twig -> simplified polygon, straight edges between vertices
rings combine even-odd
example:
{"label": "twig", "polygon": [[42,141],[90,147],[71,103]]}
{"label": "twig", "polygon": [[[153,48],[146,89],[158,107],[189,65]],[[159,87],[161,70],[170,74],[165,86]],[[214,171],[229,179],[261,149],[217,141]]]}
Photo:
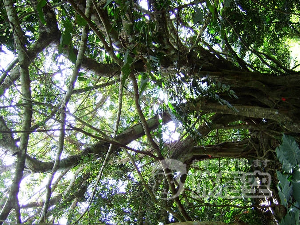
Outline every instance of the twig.
{"label": "twig", "polygon": [[[96,189],[102,177],[103,172],[106,165],[109,159],[109,157],[111,153],[113,145],[111,142],[108,150],[106,154],[103,162],[98,174],[96,182],[94,186],[92,194],[91,194],[89,203],[85,210],[81,215],[76,221],[75,224],[76,224],[81,220],[88,210],[90,206],[97,191],[97,189]],[[118,100],[119,104],[117,116],[117,120],[115,126],[114,137],[116,137],[118,130],[121,115],[122,105],[123,89],[123,85],[121,81],[119,84],[119,98]],[[123,73],[121,73],[120,76],[120,82],[122,79]]]}
{"label": "twig", "polygon": [[0,86],[2,83],[5,79],[9,71],[12,70],[15,65],[19,62],[18,58],[16,59],[10,63],[10,64],[6,70],[5,70],[0,78]]}
{"label": "twig", "polygon": [[92,21],[78,8],[76,4],[73,0],[68,0],[68,1],[72,6],[76,12],[80,14],[83,18],[83,19],[87,21],[87,23],[90,27],[95,33],[101,41],[104,46],[106,50],[109,54],[119,66],[120,65],[122,64],[122,61],[118,58],[117,57],[114,53],[113,48],[108,45],[103,34],[99,31]]}
{"label": "twig", "polygon": [[[171,176],[170,170],[164,162],[163,160],[164,158],[160,151],[159,147],[153,139],[151,135],[150,130],[147,123],[139,103],[139,95],[137,82],[135,78],[133,73],[131,73],[130,76],[131,79],[133,84],[134,94],[135,105],[145,133],[148,141],[154,149],[158,156],[162,165],[163,170],[168,182],[171,192],[171,193],[175,195],[176,191],[176,189],[173,180]],[[191,219],[184,208],[178,197],[174,198],[174,200],[176,203],[180,212],[186,221],[190,221]]]}
{"label": "twig", "polygon": [[[46,199],[43,208],[42,213],[39,220],[39,223],[44,222],[46,221],[47,213],[50,201],[51,193],[52,192],[51,187],[52,181],[57,170],[58,170],[60,162],[60,158],[64,147],[65,129],[66,117],[66,107],[70,99],[74,89],[75,83],[77,79],[83,58],[85,52],[88,34],[88,25],[87,25],[83,28],[80,46],[75,65],[68,90],[63,101],[63,104],[61,110],[61,130],[59,138],[59,145],[58,150],[51,174],[50,174],[48,183],[46,189]],[[87,5],[85,13],[88,18],[90,14],[90,11],[91,1],[87,1]]]}
{"label": "twig", "polygon": [[[31,85],[29,73],[29,67],[30,61],[28,60],[28,56],[26,47],[26,42],[27,40],[23,31],[20,25],[19,19],[12,0],[5,0],[4,3],[10,25],[13,31],[14,41],[16,46],[16,50],[18,54],[18,59],[20,64],[19,73],[20,71],[21,91],[23,97],[24,97],[23,101],[25,104],[23,117],[22,130],[28,130],[31,125],[32,114],[31,93]],[[21,223],[21,216],[19,203],[18,198],[19,189],[19,185],[23,176],[23,173],[25,165],[25,161],[28,144],[29,137],[29,133],[23,133],[21,136],[18,158],[15,169],[15,173],[8,198],[0,214],[0,225],[7,218],[13,207],[16,212],[16,219],[17,223]]]}
{"label": "twig", "polygon": [[136,164],[133,158],[128,152],[129,151],[125,150],[126,155],[127,155],[134,167],[142,183],[142,184],[150,196],[153,202],[162,207],[165,209],[181,222],[185,221],[184,218],[176,213],[170,208],[159,203],[155,196],[148,185],[143,178],[143,177]]}

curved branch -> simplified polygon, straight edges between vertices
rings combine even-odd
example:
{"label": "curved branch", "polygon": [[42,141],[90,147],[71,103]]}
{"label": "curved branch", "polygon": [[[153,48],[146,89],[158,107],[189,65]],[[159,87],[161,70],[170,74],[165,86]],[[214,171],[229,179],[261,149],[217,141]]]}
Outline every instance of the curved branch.
{"label": "curved branch", "polygon": [[[61,129],[59,137],[59,145],[58,150],[54,164],[50,175],[48,183],[46,187],[46,198],[42,212],[41,216],[40,217],[39,222],[45,222],[50,200],[52,189],[51,191],[51,187],[52,181],[56,172],[59,168],[61,154],[62,154],[64,147],[65,134],[66,116],[66,108],[74,89],[75,83],[77,79],[82,62],[86,47],[87,43],[88,33],[88,26],[86,25],[82,30],[80,46],[75,65],[71,79],[68,89],[68,90],[64,98],[63,103],[61,110],[61,118],[60,116],[61,121],[60,125]],[[88,0],[85,14],[88,18],[90,15],[91,0]]]}
{"label": "curved branch", "polygon": [[[42,29],[40,29],[39,36],[38,38],[34,43],[27,51],[27,60],[26,58],[28,64],[32,63],[39,53],[43,51],[49,45],[54,42],[58,42],[60,37],[60,32],[57,26],[56,16],[54,12],[51,8],[46,5],[43,9],[45,13],[46,27]],[[19,66],[16,66],[6,78],[0,86],[0,87],[3,91],[3,92],[0,96],[5,93],[6,88],[7,89],[20,77]]]}
{"label": "curved branch", "polygon": [[127,155],[134,167],[137,173],[139,178],[140,178],[142,184],[150,196],[153,202],[154,202],[164,208],[176,218],[180,221],[184,221],[184,217],[183,219],[182,216],[177,213],[170,208],[160,203],[157,200],[155,196],[151,190],[149,186],[146,182],[141,173],[139,170],[138,166],[137,166],[135,161],[131,155],[129,154],[127,150],[125,150],[126,155]]}
{"label": "curved branch", "polygon": [[230,109],[227,105],[222,105],[218,103],[207,102],[204,100],[195,104],[193,103],[187,103],[181,107],[187,112],[196,111],[202,110],[204,112],[208,112],[222,114],[227,114],[240,116],[252,118],[258,118],[268,120],[268,119],[273,120],[284,126],[287,130],[298,133],[300,132],[300,126],[298,123],[294,123],[294,120],[288,116],[282,111],[277,109],[258,107],[260,106],[236,105],[232,105]]}
{"label": "curved branch", "polygon": [[[187,164],[191,163],[192,158],[193,160],[194,154],[194,150],[198,140],[191,136],[188,136],[185,140],[181,141],[179,141],[176,143],[170,146],[171,150],[173,151],[171,157],[172,158],[186,163]],[[212,131],[218,129],[226,129],[227,125],[231,122],[242,119],[240,117],[229,115],[215,114],[211,119],[211,121],[208,125],[206,122],[200,126],[197,130],[201,137],[205,137],[207,135]],[[208,153],[204,153],[201,155],[208,155]]]}
{"label": "curved branch", "polygon": [[[98,155],[103,156],[104,152],[106,152],[109,146],[109,142],[104,141],[100,141],[84,149],[80,154],[71,156],[61,160],[59,165],[59,169],[77,166],[83,158],[88,155]],[[141,137],[145,134],[143,128],[141,124],[137,124],[127,129],[120,134],[116,136],[115,140],[116,140],[115,146],[112,150],[113,152],[120,148],[117,146],[117,142],[123,145],[126,145],[135,140]],[[43,162],[27,155],[26,158],[26,167],[33,172],[46,172],[51,170],[53,166],[53,162]],[[158,115],[146,121],[150,130],[156,129],[159,125],[159,120]],[[162,115],[163,124],[168,122],[171,121],[170,115],[166,113]]]}
{"label": "curved branch", "polygon": [[7,69],[5,70],[0,78],[0,85],[1,85],[3,81],[4,81],[7,76],[9,72],[10,71],[14,68],[19,61],[20,60],[16,59],[15,60],[11,62]]}
{"label": "curved branch", "polygon": [[[25,35],[20,25],[18,17],[12,1],[10,0],[5,0],[4,3],[9,21],[14,34],[14,40],[16,48],[18,54],[18,58],[20,66],[19,69],[21,84],[21,92],[23,99],[24,107],[22,129],[26,130],[30,129],[32,116],[31,91],[31,83],[29,73],[29,68],[30,62],[28,59],[28,54],[27,50],[25,46],[27,42]],[[18,198],[19,189],[19,185],[23,176],[23,172],[25,167],[25,163],[27,148],[28,147],[29,133],[23,133],[21,136],[19,151],[17,157],[17,161],[15,171],[15,175],[13,179],[8,199],[3,208],[0,215],[0,224],[6,219],[10,212],[13,207],[16,212],[17,222],[21,224],[21,219],[20,208]]]}
{"label": "curved branch", "polygon": [[249,143],[250,140],[246,139],[241,141],[235,142],[226,142],[219,144],[215,145],[199,146],[195,146],[191,152],[190,153],[191,157],[195,157],[205,155],[210,155],[213,157],[230,157],[235,158],[246,157],[249,153],[253,158],[256,154],[252,154],[256,151],[252,148],[250,148]]}
{"label": "curved branch", "polygon": [[117,64],[121,66],[122,65],[122,61],[118,58],[116,56],[112,47],[108,45],[105,39],[105,37],[88,17],[77,7],[76,3],[72,0],[68,0],[68,1],[72,6],[77,13],[78,13],[85,19],[89,26],[95,33],[101,41],[104,46],[106,50],[109,54],[115,61]]}
{"label": "curved branch", "polygon": [[[164,159],[163,155],[162,155],[158,145],[155,143],[150,133],[150,129],[146,121],[140,105],[139,102],[139,95],[137,83],[135,78],[133,74],[131,74],[130,77],[132,81],[133,84],[135,105],[144,130],[148,141],[157,154],[159,159],[162,160]],[[176,189],[173,181],[169,172],[169,169],[165,166],[163,162],[162,163],[162,164],[166,178],[167,178],[168,182],[170,188],[172,193],[174,194],[176,193]],[[179,198],[180,197],[175,197],[174,200],[175,201],[180,213],[181,213],[185,220],[190,220],[191,218],[190,217],[184,208]]]}

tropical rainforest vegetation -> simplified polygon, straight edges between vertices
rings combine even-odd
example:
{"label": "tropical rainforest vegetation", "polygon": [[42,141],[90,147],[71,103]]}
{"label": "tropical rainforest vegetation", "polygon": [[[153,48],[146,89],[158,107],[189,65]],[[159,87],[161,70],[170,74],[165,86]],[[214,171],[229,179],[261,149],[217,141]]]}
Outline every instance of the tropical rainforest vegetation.
{"label": "tropical rainforest vegetation", "polygon": [[[7,66],[1,65],[0,84],[0,223],[125,224],[164,224],[189,221],[210,224],[278,224],[292,208],[294,215],[299,208],[297,188],[292,189],[297,201],[292,200],[290,181],[297,187],[299,179],[297,148],[300,137],[300,78],[298,60],[290,53],[291,45],[300,42],[300,2],[296,0],[146,0],[77,0],[0,0],[0,27],[1,63],[13,52],[14,58]],[[295,155],[286,159],[285,151]],[[292,168],[298,172],[292,179]],[[283,145],[292,148],[278,147],[283,139]]]}

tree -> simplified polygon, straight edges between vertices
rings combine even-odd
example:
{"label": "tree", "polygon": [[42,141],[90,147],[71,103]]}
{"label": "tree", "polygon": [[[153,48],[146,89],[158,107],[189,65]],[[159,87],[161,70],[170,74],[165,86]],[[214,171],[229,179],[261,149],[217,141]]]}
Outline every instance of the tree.
{"label": "tree", "polygon": [[[216,206],[193,200],[187,187],[181,195],[176,195],[181,184],[196,174],[193,162],[217,159],[220,171],[222,158],[264,159],[275,160],[274,150],[279,143],[283,133],[298,137],[300,132],[299,109],[300,77],[295,63],[290,56],[287,41],[299,41],[299,2],[291,0],[277,2],[233,0],[214,1],[148,0],[147,7],[138,1],[91,1],[64,1],[48,0],[20,1],[2,0],[1,5],[1,47],[3,51],[13,51],[16,58],[2,73],[0,79],[1,110],[0,125],[0,145],[3,156],[16,159],[11,166],[1,160],[1,187],[2,193],[0,222],[56,222],[65,217],[70,223],[83,222],[108,222],[149,223],[200,220],[204,214],[217,215],[214,207],[223,206],[224,210],[251,208],[249,204],[239,200],[233,203],[244,205],[240,207],[221,201]],[[187,167],[188,177],[172,177],[170,159],[183,163]],[[152,169],[160,160],[165,182],[159,182],[158,178],[151,179]],[[167,129],[172,121],[181,137],[175,140]],[[204,212],[194,210],[202,204]],[[175,196],[166,201],[161,198]],[[168,132],[171,138],[163,138]],[[42,184],[45,188],[37,191]],[[167,195],[163,195],[163,190],[167,190]]]}

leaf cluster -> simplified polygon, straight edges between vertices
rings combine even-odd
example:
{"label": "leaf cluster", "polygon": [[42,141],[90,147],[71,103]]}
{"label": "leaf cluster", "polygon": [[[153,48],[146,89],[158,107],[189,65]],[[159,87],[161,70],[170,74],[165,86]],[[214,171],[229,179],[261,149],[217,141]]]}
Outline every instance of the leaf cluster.
{"label": "leaf cluster", "polygon": [[278,187],[279,191],[279,195],[282,205],[286,207],[287,212],[286,216],[282,219],[280,223],[281,225],[288,224],[299,224],[300,206],[300,169],[299,165],[300,161],[300,150],[294,138],[290,136],[284,135],[282,138],[282,143],[276,150],[277,156],[282,165],[283,174],[279,171],[277,171],[277,177],[279,182]]}

